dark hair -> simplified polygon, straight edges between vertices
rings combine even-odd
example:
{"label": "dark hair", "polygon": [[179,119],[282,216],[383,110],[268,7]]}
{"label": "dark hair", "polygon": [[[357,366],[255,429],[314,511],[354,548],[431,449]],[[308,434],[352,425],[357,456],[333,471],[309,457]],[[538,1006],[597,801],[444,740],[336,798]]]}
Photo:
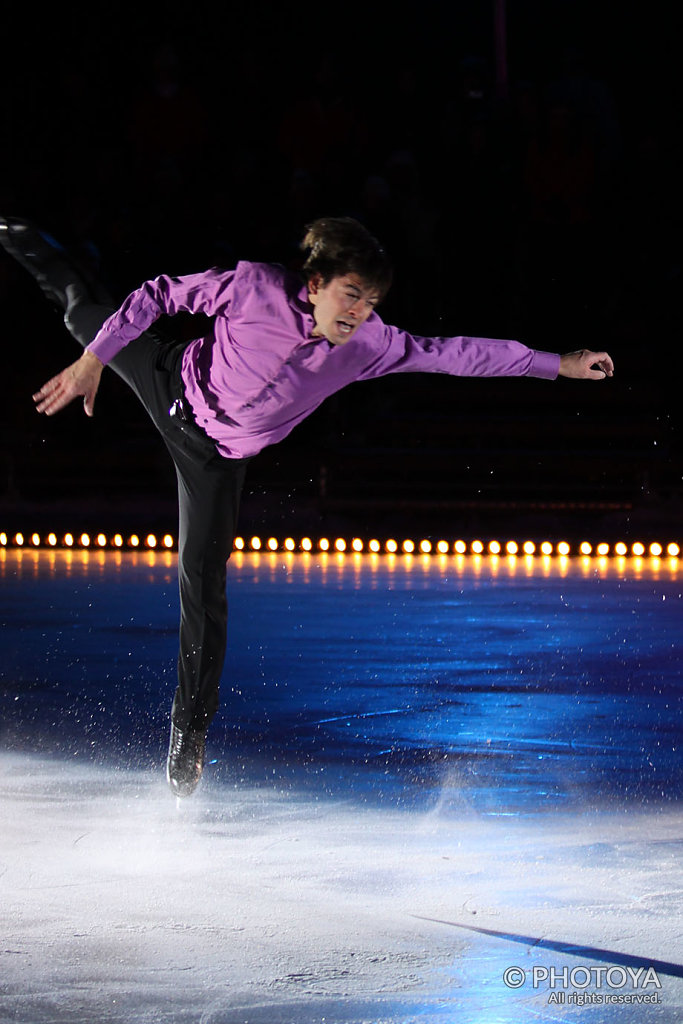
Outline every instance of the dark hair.
{"label": "dark hair", "polygon": [[388,291],[392,280],[392,266],[386,251],[367,229],[355,219],[347,217],[334,218],[322,217],[308,225],[300,249],[309,252],[302,268],[307,280],[320,273],[324,284],[328,284],[333,278],[355,273],[368,285],[377,288],[382,298]]}

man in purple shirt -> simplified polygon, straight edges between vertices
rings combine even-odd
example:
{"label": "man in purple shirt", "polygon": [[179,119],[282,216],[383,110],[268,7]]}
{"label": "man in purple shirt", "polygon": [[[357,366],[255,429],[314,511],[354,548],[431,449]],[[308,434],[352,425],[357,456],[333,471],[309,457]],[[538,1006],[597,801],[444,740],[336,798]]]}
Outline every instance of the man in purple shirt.
{"label": "man in purple shirt", "polygon": [[[614,373],[610,355],[583,350],[563,355],[533,350],[518,342],[465,337],[426,339],[384,324],[374,309],[391,285],[391,267],[385,251],[361,224],[348,218],[322,218],[309,226],[301,247],[307,254],[302,276],[275,265],[240,262],[234,270],[214,270],[179,278],[161,276],[140,286],[115,310],[107,306],[53,240],[25,222],[0,218],[0,242],[34,277],[46,295],[63,309],[66,326],[85,349],[80,358],[43,386],[34,397],[38,412],[51,415],[82,395],[86,414],[91,415],[102,370],[108,364],[134,389],[164,439],[177,470],[179,510],[178,573],[181,606],[177,687],[172,707],[167,779],[177,796],[191,795],[202,776],[206,730],[218,707],[219,684],[225,653],[227,619],[226,564],[233,546],[240,498],[248,459],[285,436],[329,396],[349,383],[399,372],[438,372],[463,376],[523,376],[601,379]],[[214,319],[211,333],[188,343],[167,345],[153,333],[159,316],[200,312]]]}

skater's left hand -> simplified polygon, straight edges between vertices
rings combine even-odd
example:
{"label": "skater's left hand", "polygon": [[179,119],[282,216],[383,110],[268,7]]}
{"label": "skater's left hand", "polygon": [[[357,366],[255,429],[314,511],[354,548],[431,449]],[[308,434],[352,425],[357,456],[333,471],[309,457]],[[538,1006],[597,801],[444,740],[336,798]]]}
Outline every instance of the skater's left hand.
{"label": "skater's left hand", "polygon": [[595,352],[588,350],[581,350],[562,355],[560,361],[559,375],[571,378],[600,380],[613,375],[614,367],[612,359],[607,352]]}

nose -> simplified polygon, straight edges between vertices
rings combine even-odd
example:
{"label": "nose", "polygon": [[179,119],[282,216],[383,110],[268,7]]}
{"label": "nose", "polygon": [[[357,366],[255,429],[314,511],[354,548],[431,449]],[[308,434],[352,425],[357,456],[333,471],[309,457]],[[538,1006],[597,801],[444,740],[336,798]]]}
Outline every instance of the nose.
{"label": "nose", "polygon": [[356,318],[362,318],[364,311],[364,306],[365,304],[363,299],[359,298],[350,306],[347,312],[351,317]]}

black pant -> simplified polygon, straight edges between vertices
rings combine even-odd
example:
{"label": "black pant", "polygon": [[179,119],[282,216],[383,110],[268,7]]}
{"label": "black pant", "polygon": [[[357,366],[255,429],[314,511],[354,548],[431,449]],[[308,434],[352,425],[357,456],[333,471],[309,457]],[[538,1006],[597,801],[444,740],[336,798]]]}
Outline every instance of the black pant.
{"label": "black pant", "polygon": [[[248,459],[226,459],[218,454],[212,441],[193,423],[183,400],[180,364],[186,343],[171,345],[149,332],[127,345],[109,364],[135,392],[161,434],[175,465],[178,484],[179,521],[178,558],[180,609],[178,684],[172,707],[172,721],[181,731],[189,726],[206,729],[219,705],[219,685],[225,654],[227,623],[226,564],[232,552],[240,500]],[[70,332],[85,348],[113,309],[82,303],[71,307],[64,320]]]}

